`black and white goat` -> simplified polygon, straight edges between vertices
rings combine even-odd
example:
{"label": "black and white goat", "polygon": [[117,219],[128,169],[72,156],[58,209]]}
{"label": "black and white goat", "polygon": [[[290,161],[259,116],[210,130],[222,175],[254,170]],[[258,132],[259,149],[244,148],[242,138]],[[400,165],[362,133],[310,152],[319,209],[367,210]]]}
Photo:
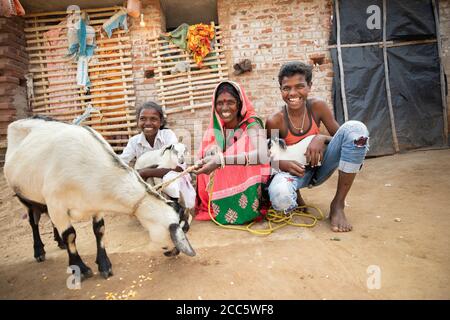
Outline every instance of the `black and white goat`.
{"label": "black and white goat", "polygon": [[[97,245],[97,258],[98,270],[106,278],[112,275],[112,266],[105,250],[103,238],[105,229],[103,217],[105,213],[128,213],[136,216],[141,223],[149,232],[151,240],[160,244],[166,255],[174,255],[182,252],[193,257],[195,253],[180,226],[179,208],[177,204],[166,200],[156,193],[144,182],[136,171],[129,167],[116,155],[111,147],[100,134],[90,128],[35,117],[16,121],[8,126],[8,145],[5,158],[4,173],[8,183],[23,204],[27,206],[30,212],[42,212],[47,211],[67,248],[69,259],[69,264],[78,266],[84,278],[92,275],[91,269],[84,264],[77,251],[75,242],[76,234],[71,222],[89,218],[93,218],[93,227]],[[168,249],[175,244],[173,250]]]}

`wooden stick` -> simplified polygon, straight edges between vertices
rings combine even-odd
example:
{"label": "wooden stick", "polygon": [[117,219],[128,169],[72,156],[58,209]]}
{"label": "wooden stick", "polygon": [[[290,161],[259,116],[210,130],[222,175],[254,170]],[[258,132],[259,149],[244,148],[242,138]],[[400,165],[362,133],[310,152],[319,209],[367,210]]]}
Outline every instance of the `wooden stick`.
{"label": "wooden stick", "polygon": [[[131,65],[124,65],[123,68],[120,66],[103,67],[95,68],[91,68],[89,69],[89,73],[91,73],[103,71],[118,70],[127,69],[131,69],[134,67]],[[76,69],[68,69],[63,71],[65,71],[66,72],[51,73],[47,73],[46,78],[60,77],[62,76],[76,76],[77,72],[76,73]],[[36,75],[38,76],[34,76],[33,80],[35,80],[43,78],[43,76]],[[69,71],[69,70],[73,70],[74,71]]]}
{"label": "wooden stick", "polygon": [[[131,55],[131,53],[125,54],[117,53],[113,53],[111,54],[102,54],[94,55],[93,58],[100,59],[107,58],[109,59],[114,57],[118,57],[123,58],[123,57]],[[42,61],[45,63],[70,63],[72,62],[71,58],[67,58],[62,59],[44,60]],[[41,63],[39,61],[31,60],[30,59],[29,64],[37,64]]]}
{"label": "wooden stick", "polygon": [[[123,74],[127,75],[131,75],[133,71],[123,71],[125,72],[120,72],[105,74],[94,75],[89,78],[93,80],[104,78],[108,78],[116,76],[119,77]],[[72,79],[68,80],[56,80],[51,82],[51,85],[57,85],[62,84],[73,83]],[[36,86],[49,85],[49,81],[41,81],[34,83],[35,85]]]}
{"label": "wooden stick", "polygon": [[[397,41],[386,41],[386,47],[396,47],[410,45],[421,44],[434,43],[438,41],[435,39],[428,39],[426,40],[402,41],[403,40]],[[382,48],[383,47],[383,43],[382,41],[380,42],[369,42],[365,43],[349,44],[341,44],[341,48],[363,47],[366,46],[378,46]],[[338,47],[335,45],[329,45],[328,47],[329,49],[336,48]]]}
{"label": "wooden stick", "polygon": [[195,96],[195,100],[204,99],[211,99],[212,95],[212,91],[211,93],[205,92],[203,92],[200,94],[193,93],[188,96],[188,98],[182,98],[172,101],[167,101],[166,99],[166,105],[176,105],[182,102],[191,101]]}
{"label": "wooden stick", "polygon": [[[40,33],[38,32],[34,34],[25,33],[25,37],[28,44],[29,42],[34,43],[43,42],[45,43],[49,41],[68,41],[68,39],[66,33],[60,33],[60,36],[56,37],[45,37],[44,33],[42,32]],[[126,33],[128,33],[128,31],[120,29],[114,31],[114,33],[112,37],[119,36],[119,37]],[[102,30],[100,26],[96,26],[98,27],[94,27],[96,34],[97,38],[97,34],[101,34]]]}
{"label": "wooden stick", "polygon": [[445,89],[445,79],[443,63],[442,45],[442,41],[440,32],[440,28],[438,12],[435,0],[432,0],[435,21],[438,50],[439,59],[440,75],[440,80],[441,94],[443,113],[443,141],[445,146],[448,146],[448,114],[447,99]]}
{"label": "wooden stick", "polygon": [[196,92],[196,93],[205,92],[209,92],[217,86],[217,82],[209,85],[196,86],[192,85],[188,87],[184,87],[183,89],[171,90],[173,91],[167,90],[165,91],[160,93],[161,96],[165,96],[167,100],[168,99],[174,99],[185,96],[182,94],[191,90],[192,90]]}
{"label": "wooden stick", "polygon": [[[108,106],[95,106],[95,108],[103,113],[107,111],[120,109],[121,110],[133,110],[126,107],[135,107],[130,103],[126,103],[124,104]],[[71,109],[71,106],[67,106],[59,109],[70,109],[66,111],[48,112],[43,112],[42,114],[51,116],[56,114],[57,115],[68,115],[81,114],[80,111],[84,112],[84,109]],[[93,105],[89,102],[87,102],[83,105],[86,107],[90,104]]]}
{"label": "wooden stick", "polygon": [[[107,65],[112,64],[117,64],[121,62],[132,62],[132,57],[116,59],[112,60],[102,61],[95,62],[96,58],[98,58],[98,56],[94,56],[90,61],[87,66],[90,68],[97,66]],[[38,68],[30,69],[29,72],[34,73],[39,73],[45,71],[50,71],[63,70],[67,68],[67,67],[71,68],[75,68],[78,66],[74,63],[73,63],[69,65],[62,65],[60,66],[65,68],[64,69],[60,68],[54,68],[49,67],[45,68]]]}
{"label": "wooden stick", "polygon": [[[35,94],[43,94],[55,92],[59,92],[65,90],[78,90],[82,89],[82,87],[77,85],[72,85],[70,86],[58,86],[57,88],[47,89],[46,90],[42,89],[38,89],[34,90]],[[122,79],[118,79],[114,80],[104,81],[92,82],[91,85],[91,92],[94,91],[99,91],[108,90],[108,87],[94,88],[95,87],[102,86],[106,84],[109,84],[122,83]],[[135,81],[131,78],[128,78],[127,77],[126,82],[132,82]]]}
{"label": "wooden stick", "polygon": [[[169,62],[177,63],[180,61],[175,61],[173,60],[179,59],[190,58],[189,62],[194,63],[195,63],[195,60],[190,56],[192,55],[185,53],[184,53],[177,55],[161,56],[157,56],[156,59],[159,63],[164,63]],[[203,61],[213,60],[221,58],[225,58],[225,55],[221,54],[223,55],[212,56],[205,58]],[[218,53],[226,51],[224,50],[217,50],[212,52],[213,53]],[[166,62],[162,61],[167,60]]]}
{"label": "wooden stick", "polygon": [[[217,60],[213,62],[202,63],[202,66],[207,67],[207,66],[222,65],[227,65],[227,63],[228,62],[224,61]],[[176,63],[165,63],[167,64],[163,64],[163,66],[168,65],[172,65],[171,67],[167,67],[161,68],[162,73],[163,72],[166,72],[171,71],[173,67]],[[198,67],[195,63],[191,63],[190,66],[191,69]]]}
{"label": "wooden stick", "polygon": [[[168,41],[163,41],[164,43],[160,48],[156,50],[154,49],[149,52],[154,52],[158,51],[162,53],[166,53],[167,50],[168,52],[168,49],[175,49],[183,51],[185,51],[178,46]],[[216,40],[222,40],[222,37],[217,35]]]}
{"label": "wooden stick", "polygon": [[106,100],[92,101],[85,103],[77,103],[71,104],[66,107],[62,106],[47,107],[43,108],[39,108],[33,109],[33,112],[47,111],[60,109],[77,107],[82,106],[86,106],[90,104],[94,107],[98,104],[108,104],[117,102],[121,102],[132,101],[136,100],[136,97],[130,97],[125,99],[125,98]]}
{"label": "wooden stick", "polygon": [[[27,32],[43,31],[47,31],[57,29],[62,29],[62,31],[66,30],[67,29],[67,25],[66,24],[58,25],[51,25],[35,27],[28,27],[24,28],[24,32],[29,33]],[[89,23],[90,26],[98,25],[102,25],[107,21],[110,19],[97,19],[95,20],[90,20]]]}
{"label": "wooden stick", "polygon": [[99,98],[106,97],[121,96],[127,93],[127,91],[115,91],[111,92],[102,94],[95,94],[78,96],[67,99],[51,100],[40,102],[34,103],[33,106],[35,108],[39,107],[43,105],[60,104],[82,100],[86,100]]}
{"label": "wooden stick", "polygon": [[[121,136],[128,135],[128,132],[126,131],[101,131],[103,132],[98,132],[103,136]],[[132,133],[134,135],[138,133],[140,133],[136,130],[133,130]],[[93,128],[98,131],[102,130],[103,129]]]}
{"label": "wooden stick", "polygon": [[[213,81],[217,81],[217,79],[219,75],[218,73],[213,73],[215,74],[210,74],[202,76],[196,76],[193,80],[193,84],[209,83]],[[185,86],[185,82],[187,82],[183,79],[178,79],[180,80],[166,81],[164,82],[167,87],[173,88]],[[206,79],[212,79],[210,80],[204,80]],[[162,90],[158,90],[159,93]],[[201,81],[206,81],[204,82]]]}
{"label": "wooden stick", "polygon": [[[30,14],[26,14],[23,18],[27,19],[30,18],[34,18],[46,16],[62,15],[67,16],[67,11],[53,11],[55,12],[36,13]],[[100,8],[88,9],[84,9],[80,11],[82,12],[86,12],[88,13],[93,12],[97,12],[114,11],[118,10],[122,7],[120,6],[114,6],[110,7]]]}
{"label": "wooden stick", "polygon": [[[91,126],[93,129],[100,131],[101,130],[109,130],[116,129],[127,128],[130,126],[126,123],[122,124],[112,125],[95,125],[95,124]],[[122,135],[128,135],[128,133],[129,132],[125,131],[120,134]],[[102,134],[103,136],[103,133]]]}
{"label": "wooden stick", "polygon": [[[28,52],[38,50],[42,50],[61,49],[67,49],[68,47],[68,43],[64,43],[66,44],[38,46],[28,47],[24,49]],[[113,38],[109,39],[102,39],[96,40],[96,45],[107,43],[112,43],[121,42],[119,41],[123,39],[117,38]],[[124,37],[124,41],[128,41],[130,37]]]}
{"label": "wooden stick", "polygon": [[[221,68],[211,69],[203,69],[201,70],[191,71],[191,75],[197,74],[212,73],[216,73],[219,71],[227,71],[228,69],[228,67],[219,67]],[[177,73],[179,74],[169,75],[159,76],[155,76],[156,81],[157,80],[164,79],[170,79],[175,78],[186,75],[186,73]]]}
{"label": "wooden stick", "polygon": [[202,108],[207,107],[211,107],[211,102],[204,102],[206,103],[196,104],[192,107],[190,106],[184,106],[176,108],[170,108],[165,112],[168,114],[170,114],[182,112],[190,110]]}
{"label": "wooden stick", "polygon": [[393,110],[391,92],[389,74],[389,67],[387,55],[386,38],[386,24],[387,20],[386,15],[387,15],[386,10],[386,0],[383,0],[383,55],[384,59],[385,81],[385,85],[386,89],[388,106],[389,110],[390,120],[394,147],[396,152],[400,152],[399,145],[396,131],[394,114]]}
{"label": "wooden stick", "polygon": [[337,45],[338,59],[338,63],[340,72],[341,95],[343,107],[344,115],[344,121],[348,121],[348,112],[346,95],[345,88],[345,80],[343,64],[341,47],[340,30],[340,17],[339,0],[335,1],[336,10],[336,14],[337,34]]}
{"label": "wooden stick", "polygon": [[[40,23],[56,22],[60,22],[66,19],[67,17],[67,12],[65,15],[57,18],[52,18],[40,19],[36,20]],[[92,19],[100,17],[109,17],[113,15],[115,13],[113,12],[105,12],[103,13],[89,14],[89,19]],[[32,20],[28,19],[27,20],[25,16],[24,22],[29,24],[33,22]]]}
{"label": "wooden stick", "polygon": [[[169,86],[168,85],[167,90],[163,91],[158,89],[157,92],[159,94],[170,92],[174,92],[178,90],[182,90],[180,93],[184,91],[185,91],[186,84],[182,83],[181,84]],[[206,85],[217,85],[219,79],[216,78],[209,80],[196,81],[192,81],[192,86],[193,84],[194,88],[199,86]]]}

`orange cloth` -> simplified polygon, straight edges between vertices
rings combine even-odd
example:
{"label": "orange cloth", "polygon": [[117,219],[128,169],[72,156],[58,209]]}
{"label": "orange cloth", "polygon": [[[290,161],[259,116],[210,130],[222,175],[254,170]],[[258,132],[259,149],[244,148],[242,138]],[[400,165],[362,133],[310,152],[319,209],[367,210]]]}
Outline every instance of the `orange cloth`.
{"label": "orange cloth", "polygon": [[194,59],[197,65],[201,66],[204,58],[210,53],[211,49],[211,40],[213,40],[215,36],[214,25],[196,24],[189,27],[187,36],[188,48],[193,54]]}

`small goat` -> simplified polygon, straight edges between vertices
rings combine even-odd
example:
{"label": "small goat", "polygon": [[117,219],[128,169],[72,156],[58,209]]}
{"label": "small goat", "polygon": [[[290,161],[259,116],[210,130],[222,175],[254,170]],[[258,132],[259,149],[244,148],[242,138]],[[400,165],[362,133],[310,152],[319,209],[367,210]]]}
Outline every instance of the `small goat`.
{"label": "small goat", "polygon": [[277,138],[273,138],[269,140],[269,150],[270,156],[273,160],[277,161],[282,160],[293,160],[303,165],[308,165],[305,154],[310,143],[315,136],[316,135],[312,135],[305,138],[296,144],[287,146],[284,140]]}
{"label": "small goat", "polygon": [[[93,227],[97,245],[97,259],[98,269],[105,279],[112,275],[112,266],[105,250],[103,238],[105,229],[103,217],[105,213],[128,213],[136,216],[144,227],[149,231],[151,240],[159,243],[167,255],[174,255],[182,252],[193,257],[195,253],[180,226],[179,205],[166,200],[152,190],[141,178],[137,172],[129,167],[116,155],[111,147],[100,134],[90,128],[39,118],[16,120],[8,126],[8,146],[5,159],[4,172],[7,182],[17,196],[28,208],[30,212],[47,212],[60,234],[68,252],[69,264],[79,266],[83,278],[92,276],[92,270],[84,264],[77,251],[75,242],[76,234],[71,222],[93,217]],[[168,250],[170,243],[175,245],[174,249]]]}

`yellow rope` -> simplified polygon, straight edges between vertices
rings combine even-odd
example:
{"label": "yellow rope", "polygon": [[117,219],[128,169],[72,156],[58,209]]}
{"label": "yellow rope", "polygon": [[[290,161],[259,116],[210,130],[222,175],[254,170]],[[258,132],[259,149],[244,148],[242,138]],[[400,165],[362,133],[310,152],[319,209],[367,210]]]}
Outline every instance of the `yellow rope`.
{"label": "yellow rope", "polygon": [[[269,225],[268,229],[254,229],[250,228],[257,222],[253,221],[245,226],[223,225],[214,218],[211,213],[211,202],[214,184],[215,171],[210,174],[210,179],[207,188],[209,194],[208,205],[208,213],[212,221],[217,225],[223,228],[235,230],[246,231],[256,235],[268,235],[281,228],[287,225],[310,228],[315,226],[318,220],[323,220],[324,216],[321,210],[317,207],[310,205],[301,206],[292,211],[288,214],[271,209],[267,212],[266,219]],[[305,217],[312,220],[311,224],[303,223],[298,223],[294,222],[294,217],[301,217]],[[312,208],[318,212],[319,218],[307,212],[305,214],[301,209]]]}

